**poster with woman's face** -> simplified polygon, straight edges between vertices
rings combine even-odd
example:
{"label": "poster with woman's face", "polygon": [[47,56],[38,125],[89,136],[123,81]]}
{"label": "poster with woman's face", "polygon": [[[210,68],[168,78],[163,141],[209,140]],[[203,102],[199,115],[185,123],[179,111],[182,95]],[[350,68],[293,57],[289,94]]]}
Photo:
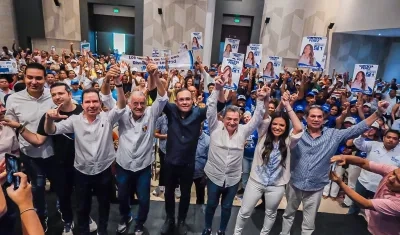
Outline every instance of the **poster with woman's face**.
{"label": "poster with woman's face", "polygon": [[259,68],[261,63],[262,53],[262,44],[251,44],[247,47],[247,51],[245,61],[245,67],[248,68]]}
{"label": "poster with woman's face", "polygon": [[354,70],[353,77],[351,85],[351,92],[364,92],[372,94],[372,93],[378,70],[378,65],[364,64],[356,64]]}
{"label": "poster with woman's face", "polygon": [[241,62],[235,58],[224,58],[221,67],[221,71],[220,69],[219,74],[227,83],[225,87],[225,88],[230,89],[237,89],[237,85],[239,81],[241,72],[243,67]]}
{"label": "poster with woman's face", "polygon": [[238,39],[226,38],[225,41],[225,46],[223,54],[223,57],[230,57],[230,53],[237,53],[238,51],[240,40]]}
{"label": "poster with woman's face", "polygon": [[327,38],[325,37],[320,37],[311,36],[307,37],[304,37],[302,43],[300,50],[300,55],[298,63],[298,67],[304,68],[321,69],[323,66],[323,59]]}
{"label": "poster with woman's face", "polygon": [[203,41],[202,32],[195,32],[191,33],[191,48],[192,50],[196,50],[203,49]]}
{"label": "poster with woman's face", "polygon": [[263,78],[267,79],[268,80],[275,79],[279,79],[279,74],[281,73],[282,69],[282,62],[283,58],[282,57],[272,56],[267,56],[263,58],[262,65],[263,65],[262,68],[263,68],[262,73]]}

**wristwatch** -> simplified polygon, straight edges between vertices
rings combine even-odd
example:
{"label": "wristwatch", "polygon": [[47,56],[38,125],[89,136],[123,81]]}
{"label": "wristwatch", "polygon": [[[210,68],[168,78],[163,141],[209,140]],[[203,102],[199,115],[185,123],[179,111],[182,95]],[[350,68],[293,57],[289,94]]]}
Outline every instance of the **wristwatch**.
{"label": "wristwatch", "polygon": [[122,84],[118,84],[120,85],[114,85],[118,88],[119,88],[123,86]]}

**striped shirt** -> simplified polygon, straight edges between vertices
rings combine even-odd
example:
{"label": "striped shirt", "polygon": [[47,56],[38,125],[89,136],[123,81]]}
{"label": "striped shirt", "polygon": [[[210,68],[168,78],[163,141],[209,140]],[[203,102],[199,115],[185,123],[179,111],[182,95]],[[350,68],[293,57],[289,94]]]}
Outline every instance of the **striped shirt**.
{"label": "striped shirt", "polygon": [[297,188],[304,191],[318,191],[328,184],[329,180],[330,159],[335,153],[340,143],[345,140],[356,137],[360,135],[369,129],[369,128],[364,120],[358,124],[346,129],[323,128],[320,136],[313,138],[308,131],[305,131],[297,145],[292,149],[291,158],[291,183]]}

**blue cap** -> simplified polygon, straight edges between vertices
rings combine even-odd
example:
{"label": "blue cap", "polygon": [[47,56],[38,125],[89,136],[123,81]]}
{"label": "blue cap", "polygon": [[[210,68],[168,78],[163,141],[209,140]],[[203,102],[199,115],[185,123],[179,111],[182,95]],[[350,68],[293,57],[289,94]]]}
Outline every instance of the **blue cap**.
{"label": "blue cap", "polygon": [[71,80],[71,85],[79,85],[79,80],[75,79]]}
{"label": "blue cap", "polygon": [[249,81],[249,79],[250,78],[246,77],[242,80],[245,81]]}
{"label": "blue cap", "polygon": [[331,112],[330,111],[330,106],[326,104],[325,104],[321,106],[322,110],[327,113]]}
{"label": "blue cap", "polygon": [[315,96],[315,93],[311,91],[312,92],[308,92],[307,95],[308,96]]}
{"label": "blue cap", "polygon": [[208,70],[213,71],[217,71],[217,69],[213,67],[212,67]]}
{"label": "blue cap", "polygon": [[296,105],[294,109],[295,112],[304,112],[304,107],[301,105]]}
{"label": "blue cap", "polygon": [[356,98],[355,100],[351,100],[350,103],[350,105],[355,105],[357,102]]}
{"label": "blue cap", "polygon": [[346,146],[342,145],[344,146],[340,146],[338,150],[339,153],[342,154],[343,154],[344,150],[345,150]]}
{"label": "blue cap", "polygon": [[149,76],[150,75],[146,72],[144,75],[144,79],[147,80]]}

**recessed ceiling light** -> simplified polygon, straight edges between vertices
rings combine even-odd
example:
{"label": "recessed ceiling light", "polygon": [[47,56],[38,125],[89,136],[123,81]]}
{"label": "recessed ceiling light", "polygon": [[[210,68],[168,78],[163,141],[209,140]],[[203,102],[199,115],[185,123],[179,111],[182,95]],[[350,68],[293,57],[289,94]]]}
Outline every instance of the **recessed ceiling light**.
{"label": "recessed ceiling light", "polygon": [[381,36],[381,33],[377,34],[380,36]]}

